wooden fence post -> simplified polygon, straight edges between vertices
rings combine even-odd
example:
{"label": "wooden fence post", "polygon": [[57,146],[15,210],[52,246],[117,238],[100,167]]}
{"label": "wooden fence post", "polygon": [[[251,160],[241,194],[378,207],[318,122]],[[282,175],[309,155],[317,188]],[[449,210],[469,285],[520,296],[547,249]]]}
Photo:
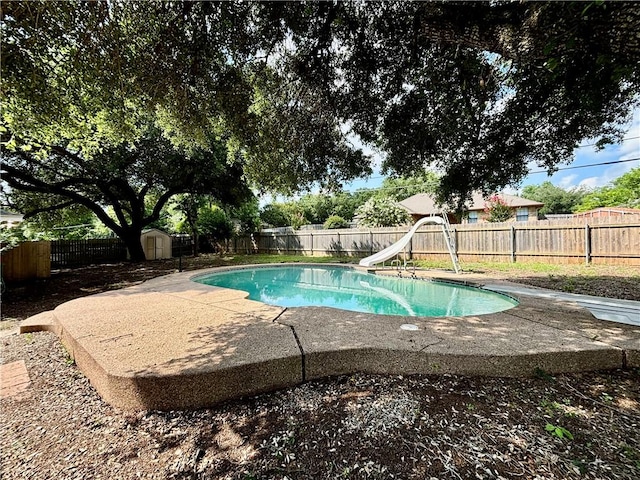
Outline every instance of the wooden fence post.
{"label": "wooden fence post", "polygon": [[588,265],[591,261],[591,229],[589,224],[585,222],[585,263]]}
{"label": "wooden fence post", "polygon": [[515,263],[516,261],[516,230],[514,225],[513,224],[510,228],[510,232],[511,238],[510,237],[511,253],[511,263]]}

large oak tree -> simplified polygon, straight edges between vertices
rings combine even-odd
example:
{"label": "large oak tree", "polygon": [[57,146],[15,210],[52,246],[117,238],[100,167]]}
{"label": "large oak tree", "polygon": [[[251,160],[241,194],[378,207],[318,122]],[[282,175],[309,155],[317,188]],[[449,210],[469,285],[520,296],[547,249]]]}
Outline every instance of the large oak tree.
{"label": "large oak tree", "polygon": [[175,147],[155,129],[151,128],[131,145],[105,146],[90,158],[85,158],[83,154],[58,145],[49,146],[46,157],[19,149],[4,152],[2,156],[3,181],[12,189],[8,192],[14,208],[28,213],[25,217],[63,209],[72,205],[80,205],[95,214],[99,220],[125,242],[131,259],[136,262],[146,260],[140,238],[143,229],[159,219],[162,209],[173,196],[182,193],[206,193],[226,204],[239,204],[251,195],[244,179],[241,164],[228,164],[225,145],[214,141],[209,149],[198,148],[188,152]]}
{"label": "large oak tree", "polygon": [[524,2],[384,2],[290,3],[273,5],[291,29],[288,67],[324,96],[363,139],[377,144],[386,155],[383,166],[389,173],[404,174],[422,171],[427,166],[437,167],[443,174],[440,186],[441,199],[462,201],[472,190],[494,191],[524,178],[530,161],[550,170],[572,160],[573,150],[584,137],[600,137],[599,147],[619,140],[640,97],[640,6],[633,2]]}
{"label": "large oak tree", "polygon": [[408,174],[436,166],[442,174],[440,199],[459,203],[474,189],[490,191],[521,180],[531,160],[549,169],[571,160],[573,148],[585,137],[602,137],[600,145],[619,140],[632,108],[637,105],[640,82],[640,8],[632,2],[136,2],[109,1],[105,2],[2,2],[2,94],[6,149],[48,155],[58,146],[92,161],[109,148],[123,148],[143,138],[148,116],[172,144],[184,149],[206,148],[211,134],[225,140],[229,159],[241,158],[246,175],[260,189],[292,192],[318,183],[332,185],[371,172],[369,161],[349,142],[349,131],[378,146],[385,154],[384,168],[391,173]]}

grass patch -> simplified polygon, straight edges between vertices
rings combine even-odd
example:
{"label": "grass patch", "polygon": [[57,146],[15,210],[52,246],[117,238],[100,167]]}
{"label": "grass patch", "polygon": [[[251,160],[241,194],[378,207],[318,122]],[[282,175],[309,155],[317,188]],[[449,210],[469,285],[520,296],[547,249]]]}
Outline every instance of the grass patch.
{"label": "grass patch", "polygon": [[256,264],[285,263],[312,263],[316,264],[331,263],[336,263],[357,264],[360,259],[356,257],[322,256],[323,257],[298,255],[283,255],[260,254],[256,255],[230,255],[222,257],[222,263],[229,265]]}
{"label": "grass patch", "polygon": [[530,273],[536,274],[545,273],[561,273],[567,267],[573,267],[573,266],[544,263],[513,263],[491,262],[466,262],[462,264],[463,270],[478,273],[500,272],[502,273],[507,272]]}

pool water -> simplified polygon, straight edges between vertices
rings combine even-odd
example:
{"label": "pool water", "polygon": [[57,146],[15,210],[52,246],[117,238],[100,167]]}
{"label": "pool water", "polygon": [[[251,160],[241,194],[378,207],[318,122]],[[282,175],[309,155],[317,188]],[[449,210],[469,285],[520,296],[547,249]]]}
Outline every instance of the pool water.
{"label": "pool water", "polygon": [[476,288],[438,282],[370,274],[349,268],[329,266],[279,266],[236,269],[218,272],[194,279],[199,283],[249,292],[249,298],[266,304],[284,307],[322,306],[357,312],[407,316],[466,316],[493,313],[509,309],[517,305],[517,301],[504,295]]}

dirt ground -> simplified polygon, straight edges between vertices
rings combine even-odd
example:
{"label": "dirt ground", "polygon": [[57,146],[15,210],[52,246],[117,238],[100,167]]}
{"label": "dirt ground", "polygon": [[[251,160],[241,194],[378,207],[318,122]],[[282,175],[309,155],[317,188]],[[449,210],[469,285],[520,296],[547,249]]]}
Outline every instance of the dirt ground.
{"label": "dirt ground", "polygon": [[[21,396],[0,400],[0,476],[4,479],[333,479],[345,478],[360,479],[556,479],[561,478],[640,479],[640,370],[620,370],[551,377],[544,372],[531,379],[474,378],[446,375],[393,376],[353,375],[306,383],[298,387],[195,411],[124,413],[105,404],[67,355],[54,335],[47,333],[0,336],[2,364],[24,359],[32,384]],[[95,267],[57,272],[51,279],[10,289],[2,298],[2,324],[8,325],[73,298],[131,285],[177,270],[177,260]],[[579,293],[602,294],[640,300],[639,271],[632,269],[606,268],[583,271],[580,267],[542,272],[533,269],[504,272],[498,267],[474,264],[473,269],[523,283]],[[183,260],[187,270],[247,260],[204,257]]]}

